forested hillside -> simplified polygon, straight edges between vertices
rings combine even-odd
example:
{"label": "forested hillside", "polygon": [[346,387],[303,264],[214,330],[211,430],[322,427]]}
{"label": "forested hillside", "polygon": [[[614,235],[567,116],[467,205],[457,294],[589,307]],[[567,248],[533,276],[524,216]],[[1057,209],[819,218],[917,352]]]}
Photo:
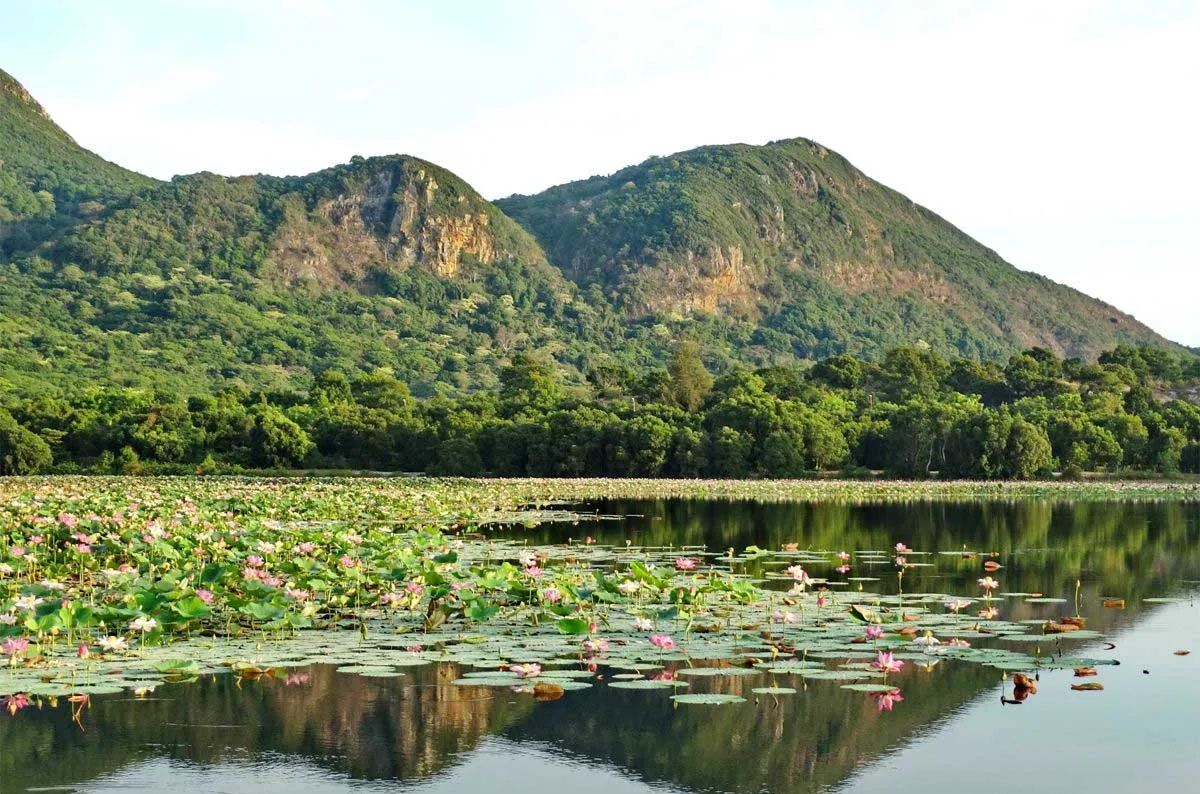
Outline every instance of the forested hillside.
{"label": "forested hillside", "polygon": [[397,380],[419,399],[500,390],[500,373],[522,354],[544,360],[567,389],[638,379],[666,364],[681,337],[697,342],[705,368],[719,375],[739,367],[803,366],[844,351],[874,361],[896,346],[924,346],[945,357],[997,363],[1030,346],[1087,362],[1116,345],[1155,345],[1173,357],[1186,352],[1110,306],[1012,266],[929,211],[864,176],[839,155],[802,138],[763,146],[708,147],[648,161],[614,174],[492,204],[451,172],[412,156],[360,157],[313,174],[289,177],[195,174],[161,182],[127,171],[78,146],[14,79],[0,72],[0,394],[16,402],[30,396],[72,399],[99,386],[151,395],[305,394],[325,371]]}
{"label": "forested hillside", "polygon": [[932,212],[864,175],[843,157],[811,140],[793,139],[762,146],[709,146],[647,161],[614,174],[556,187],[534,196],[513,196],[497,204],[536,234],[554,262],[582,286],[596,285],[633,316],[683,316],[719,324],[722,318],[755,327],[747,342],[775,354],[808,358],[847,352],[877,357],[891,346],[923,340],[938,350],[981,359],[1000,359],[1019,349],[1040,345],[1061,355],[1094,359],[1101,351],[1122,342],[1169,344],[1134,318],[1074,290],[1016,268]]}

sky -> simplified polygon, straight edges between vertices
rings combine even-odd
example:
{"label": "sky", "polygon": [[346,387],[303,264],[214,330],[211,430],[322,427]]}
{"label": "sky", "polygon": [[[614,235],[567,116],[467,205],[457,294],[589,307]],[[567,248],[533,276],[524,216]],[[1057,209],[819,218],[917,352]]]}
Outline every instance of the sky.
{"label": "sky", "polygon": [[1111,303],[1176,341],[1200,346],[1200,102],[1200,2],[1168,0],[1112,2],[1069,0],[806,2],[799,0],[429,0],[188,0],[98,3],[93,0],[3,0],[0,4],[0,67],[21,81],[81,144],[127,167],[161,178],[191,172],[303,174],[360,156],[405,152],[451,168],[489,198],[531,192],[700,145],[807,137],[841,153],[864,172],[932,209],[1024,270],[1035,271]]}

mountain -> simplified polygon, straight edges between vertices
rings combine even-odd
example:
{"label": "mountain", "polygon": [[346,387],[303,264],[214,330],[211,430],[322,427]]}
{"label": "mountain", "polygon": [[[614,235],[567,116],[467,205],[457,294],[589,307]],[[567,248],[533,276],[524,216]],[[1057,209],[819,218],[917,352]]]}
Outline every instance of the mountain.
{"label": "mountain", "polygon": [[812,141],[798,138],[759,146],[709,146],[650,160],[614,173],[499,201],[498,206],[534,233],[557,265],[580,285],[599,285],[633,316],[722,314],[756,324],[767,347],[788,347],[799,356],[847,351],[875,355],[895,343],[920,338],[939,349],[979,358],[1000,358],[1019,348],[1042,346],[1061,354],[1090,358],[1120,342],[1170,343],[1125,313],[1072,289],[1018,269],[935,214],[863,174],[840,155]]}
{"label": "mountain", "polygon": [[664,362],[681,336],[698,341],[711,368],[794,362],[846,351],[876,356],[892,345],[923,340],[943,353],[998,359],[1033,344],[1089,358],[1121,341],[1181,349],[1111,307],[1035,275],[1020,272],[933,214],[864,176],[839,156],[809,141],[704,148],[650,161],[616,173],[492,203],[447,169],[410,156],[361,158],[308,175],[226,177],[204,172],[161,182],[121,168],[80,147],[15,79],[0,72],[0,364],[0,393],[53,393],[97,383],[197,393],[227,386],[280,391],[303,390],[322,369],[391,372],[423,396],[496,387],[498,370],[518,351],[553,358],[567,384],[578,384],[604,366],[636,375]]}
{"label": "mountain", "polygon": [[0,71],[0,228],[22,222],[44,223],[63,215],[71,217],[99,215],[110,202],[122,200],[153,185],[154,180],[119,167],[82,148],[58,126],[23,86],[5,72]]}

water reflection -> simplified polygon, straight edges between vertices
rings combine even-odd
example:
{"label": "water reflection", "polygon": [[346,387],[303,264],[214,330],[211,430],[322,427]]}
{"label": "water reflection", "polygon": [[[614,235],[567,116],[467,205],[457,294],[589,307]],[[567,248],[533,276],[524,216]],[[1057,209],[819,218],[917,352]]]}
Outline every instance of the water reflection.
{"label": "water reflection", "polygon": [[[459,672],[449,666],[410,668],[403,679],[366,679],[315,666],[300,686],[269,679],[242,683],[227,675],[160,689],[148,698],[98,697],[77,727],[65,708],[28,711],[0,720],[0,791],[62,786],[88,792],[143,790],[270,792],[489,790],[531,792],[646,790],[811,792],[838,785],[856,791],[961,790],[964,770],[1037,768],[1028,791],[1061,786],[1085,771],[1083,757],[1112,735],[1112,758],[1153,757],[1163,783],[1196,770],[1194,756],[1179,749],[1199,696],[1190,682],[1200,660],[1200,623],[1192,605],[1143,605],[1141,598],[1188,590],[1200,576],[1200,507],[1181,505],[909,505],[865,507],[658,502],[595,504],[601,512],[639,514],[627,521],[536,529],[531,540],[551,542],[590,535],[605,541],[743,548],[797,542],[803,547],[852,550],[889,547],[899,539],[918,549],[975,549],[1001,552],[1003,589],[1073,597],[1078,578],[1089,626],[1108,633],[1125,664],[1104,672],[1105,693],[1071,693],[1069,671],[1047,674],[1040,694],[1018,708],[1000,706],[1000,671],[946,661],[927,671],[913,665],[897,680],[907,699],[892,713],[878,714],[871,699],[828,682],[776,681],[801,688],[795,696],[759,696],[749,690],[770,683],[770,676],[695,680],[692,690],[742,694],[751,702],[727,707],[674,707],[664,693],[612,690],[599,686],[544,704],[504,691],[452,686]],[[980,571],[978,559],[938,555],[933,568],[915,568],[905,577],[905,589],[969,594]],[[1005,601],[1007,619],[1046,618],[1075,608]],[[894,572],[884,568],[874,588],[894,593]],[[1103,609],[1100,596],[1126,598],[1126,610]],[[1191,639],[1196,655],[1176,658],[1168,650]]]}

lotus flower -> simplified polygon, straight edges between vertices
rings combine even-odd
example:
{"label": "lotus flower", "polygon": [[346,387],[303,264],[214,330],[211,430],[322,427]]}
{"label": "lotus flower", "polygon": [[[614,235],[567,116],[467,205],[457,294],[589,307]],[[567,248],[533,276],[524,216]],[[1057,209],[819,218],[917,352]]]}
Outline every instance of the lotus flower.
{"label": "lotus flower", "polygon": [[894,659],[892,652],[879,651],[876,659],[870,663],[871,667],[878,671],[886,673],[899,672],[904,667],[904,662],[900,660]]}
{"label": "lotus flower", "polygon": [[130,622],[129,627],[132,631],[140,632],[144,633],[149,632],[155,629],[157,625],[157,621],[153,618],[141,616]]}
{"label": "lotus flower", "polygon": [[899,689],[895,689],[885,692],[873,692],[869,694],[876,700],[878,711],[892,711],[895,703],[904,701],[904,699]]}
{"label": "lotus flower", "polygon": [[126,639],[124,637],[110,636],[100,638],[97,642],[99,646],[106,652],[124,651],[128,648]]}
{"label": "lotus flower", "polygon": [[651,644],[663,651],[667,651],[673,649],[676,644],[674,640],[670,635],[660,634],[653,634],[650,638]]}
{"label": "lotus flower", "polygon": [[537,663],[526,663],[520,664],[509,665],[509,671],[517,675],[518,678],[535,678],[541,675],[542,669],[541,665]]}
{"label": "lotus flower", "polygon": [[677,558],[675,561],[675,568],[682,571],[689,571],[696,568],[698,563],[697,560],[690,558]]}
{"label": "lotus flower", "polygon": [[999,587],[999,582],[995,580],[990,576],[986,576],[979,579],[978,584],[986,591],[992,591]]}

